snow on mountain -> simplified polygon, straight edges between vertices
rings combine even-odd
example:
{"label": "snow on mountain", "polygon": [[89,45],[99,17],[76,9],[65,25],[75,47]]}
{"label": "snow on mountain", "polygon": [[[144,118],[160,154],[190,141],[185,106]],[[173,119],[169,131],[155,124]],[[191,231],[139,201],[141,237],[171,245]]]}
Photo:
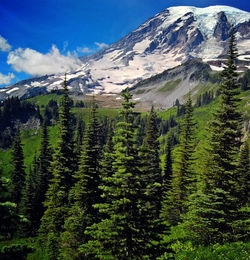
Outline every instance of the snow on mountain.
{"label": "snow on mountain", "polygon": [[[198,8],[190,6],[181,6],[168,8],[149,19],[135,30],[107,48],[92,55],[81,57],[82,65],[78,70],[67,74],[68,83],[71,89],[76,93],[118,93],[123,89],[127,87],[131,87],[141,80],[162,72],[167,69],[175,67],[190,59],[199,58],[211,65],[212,70],[221,70],[221,61],[226,53],[231,24],[235,25],[237,33],[240,66],[242,70],[249,68],[250,63],[248,56],[250,53],[250,13],[231,7],[218,5],[204,8]],[[45,92],[57,88],[61,88],[64,76],[62,75],[51,75],[20,82],[5,89],[5,91],[0,91],[0,100],[5,98],[9,95],[16,95],[23,96],[34,95],[39,92]],[[10,88],[14,90],[9,92]]]}

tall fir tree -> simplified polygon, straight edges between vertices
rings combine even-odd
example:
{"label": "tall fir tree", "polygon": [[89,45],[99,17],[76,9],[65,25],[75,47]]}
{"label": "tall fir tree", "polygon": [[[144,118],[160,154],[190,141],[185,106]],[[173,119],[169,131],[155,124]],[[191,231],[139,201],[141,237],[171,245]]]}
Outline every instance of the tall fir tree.
{"label": "tall fir tree", "polygon": [[22,197],[22,190],[24,186],[26,173],[25,175],[24,158],[23,151],[21,142],[20,131],[21,130],[17,129],[13,144],[12,151],[12,165],[13,169],[10,173],[10,177],[11,181],[10,190],[11,201],[15,203],[16,203],[18,207]]}
{"label": "tall fir tree", "polygon": [[168,136],[167,141],[167,143],[165,155],[165,160],[163,174],[163,191],[164,195],[169,189],[170,191],[172,178],[173,172],[173,165],[172,152],[173,140],[171,140],[172,136]]}
{"label": "tall fir tree", "polygon": [[36,208],[37,224],[39,225],[40,222],[45,210],[44,203],[46,197],[46,193],[48,189],[50,178],[51,180],[51,167],[50,169],[52,158],[52,154],[53,152],[50,146],[49,142],[49,138],[47,125],[45,119],[42,127],[41,140],[39,153],[38,162],[38,181],[36,197],[35,196],[36,204]]}
{"label": "tall fir tree", "polygon": [[190,239],[196,238],[196,242],[206,244],[217,242],[220,243],[237,239],[238,232],[242,232],[237,223],[241,215],[238,210],[240,206],[236,195],[237,181],[237,159],[241,143],[242,132],[241,134],[242,125],[241,114],[237,108],[240,100],[237,98],[238,92],[237,75],[235,62],[237,56],[237,52],[235,34],[235,30],[233,26],[229,43],[228,58],[223,73],[223,81],[220,87],[220,93],[218,105],[209,128],[210,135],[208,141],[208,147],[206,157],[205,169],[202,175],[202,181],[199,186],[200,188],[190,201],[189,212],[184,218],[184,223],[186,228],[186,232],[190,235]]}
{"label": "tall fir tree", "polygon": [[24,218],[22,222],[23,223],[20,223],[18,232],[21,237],[33,236],[35,235],[40,223],[40,219],[37,218],[37,195],[39,187],[38,163],[36,153],[35,153],[32,164],[26,176],[25,185],[22,193],[22,197],[20,205],[19,214],[23,216]]}
{"label": "tall fir tree", "polygon": [[73,175],[76,165],[75,161],[73,140],[72,117],[70,110],[71,101],[68,94],[68,90],[66,82],[66,75],[65,77],[63,91],[59,112],[59,133],[56,148],[51,166],[52,172],[52,177],[46,195],[46,199],[44,204],[46,209],[43,216],[40,228],[40,232],[46,244],[46,248],[49,259],[55,259],[58,257],[58,253],[60,242],[60,234],[63,230],[64,221],[68,213],[68,193],[73,184]]}
{"label": "tall fir tree", "polygon": [[139,157],[138,159],[141,164],[140,169],[141,174],[140,187],[140,191],[142,195],[140,199],[140,217],[144,220],[141,224],[141,229],[145,232],[144,243],[148,245],[145,246],[144,253],[147,257],[152,258],[156,257],[157,253],[159,253],[159,249],[158,245],[160,240],[160,235],[162,231],[163,226],[160,225],[160,218],[161,206],[163,195],[163,185],[162,172],[160,166],[160,156],[159,158],[160,144],[158,139],[159,137],[159,131],[157,123],[157,115],[155,111],[153,105],[148,116],[145,131],[145,137],[142,145],[140,148]]}
{"label": "tall fir tree", "polygon": [[66,231],[62,235],[62,246],[60,252],[60,257],[67,260],[69,256],[74,259],[83,258],[84,256],[78,250],[79,246],[88,240],[88,236],[84,233],[86,228],[99,221],[99,217],[98,210],[93,207],[93,205],[100,202],[100,191],[98,187],[100,183],[100,168],[99,163],[100,157],[99,134],[99,127],[96,114],[96,105],[93,99],[89,116],[89,121],[85,133],[83,142],[82,153],[81,153],[79,169],[75,175],[76,182],[70,191],[69,198],[71,205],[69,211],[69,213],[64,226]]}
{"label": "tall fir tree", "polygon": [[114,150],[114,144],[113,140],[114,132],[112,122],[112,120],[110,120],[108,126],[108,133],[106,143],[103,150],[103,155],[101,163],[101,176],[102,180],[101,181],[105,179],[106,178],[108,178],[112,176],[114,172],[113,168],[114,154],[113,156]]}
{"label": "tall fir tree", "polygon": [[80,115],[79,115],[77,119],[76,131],[75,142],[75,152],[77,157],[80,158],[82,148],[83,140],[85,125],[85,124]]}
{"label": "tall fir tree", "polygon": [[233,187],[230,183],[235,172],[237,155],[240,149],[242,133],[242,116],[238,109],[238,105],[240,100],[238,97],[239,91],[239,86],[237,83],[237,75],[235,62],[237,57],[237,52],[235,34],[235,30],[233,27],[229,44],[228,58],[223,73],[223,82],[220,86],[220,92],[219,103],[210,126],[209,129],[211,135],[209,139],[209,159],[212,165],[208,168],[209,170],[207,176],[208,186],[212,185],[229,191]]}
{"label": "tall fir tree", "polygon": [[140,228],[141,223],[139,205],[138,201],[141,197],[140,188],[140,175],[138,167],[138,152],[136,147],[135,134],[135,128],[133,124],[133,109],[135,104],[130,101],[132,97],[128,90],[122,94],[124,101],[122,104],[123,108],[121,111],[122,121],[117,123],[114,139],[114,159],[113,166],[114,172],[112,176],[106,178],[106,184],[102,185],[104,203],[98,204],[94,207],[98,208],[100,213],[106,216],[102,221],[89,227],[87,233],[93,238],[81,247],[81,251],[88,255],[94,254],[96,258],[107,259],[136,259],[142,257],[144,253],[143,241],[144,232]]}
{"label": "tall fir tree", "polygon": [[192,167],[194,160],[193,154],[194,152],[194,128],[195,124],[193,119],[193,115],[192,100],[189,94],[187,101],[185,105],[185,112],[184,119],[181,126],[181,130],[180,143],[179,148],[177,152],[177,157],[175,163],[175,168],[173,172],[173,177],[171,183],[171,188],[168,192],[165,197],[167,201],[164,201],[163,212],[169,224],[176,225],[180,220],[181,214],[185,213],[187,209],[187,203],[189,195],[191,194],[194,188],[195,178],[195,174]]}
{"label": "tall fir tree", "polygon": [[142,162],[142,177],[145,184],[145,191],[147,195],[150,206],[155,219],[157,219],[161,210],[162,188],[162,174],[160,166],[160,160],[159,156],[160,144],[158,139],[159,137],[159,130],[157,124],[157,115],[155,111],[153,105],[150,112],[148,117],[145,131],[146,135],[143,141],[142,150],[141,154],[144,159]]}

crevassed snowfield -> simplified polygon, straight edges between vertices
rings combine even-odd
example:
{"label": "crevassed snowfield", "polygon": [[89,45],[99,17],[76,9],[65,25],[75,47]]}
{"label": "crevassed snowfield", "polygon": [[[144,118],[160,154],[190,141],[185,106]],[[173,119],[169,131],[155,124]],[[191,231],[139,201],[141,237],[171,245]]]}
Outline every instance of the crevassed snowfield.
{"label": "crevassed snowfield", "polygon": [[[180,65],[185,58],[185,54],[179,54],[177,50],[165,50],[166,53],[157,50],[152,53],[144,54],[144,51],[149,47],[152,40],[148,38],[146,38],[135,44],[132,51],[125,54],[129,55],[133,51],[134,55],[133,59],[129,61],[129,65],[125,66],[122,62],[123,54],[122,56],[123,50],[115,50],[108,53],[101,58],[101,59],[90,64],[88,68],[94,80],[98,81],[104,88],[104,92],[119,92],[126,87],[130,87],[135,84],[137,80],[143,79],[151,76],[173,67]],[[224,48],[223,44],[218,43],[212,36],[217,22],[216,18],[219,12],[224,11],[229,18],[229,22],[236,24],[250,20],[250,14],[233,7],[219,5],[205,8],[198,8],[189,6],[175,7],[168,8],[169,13],[161,12],[151,19],[161,19],[162,23],[158,28],[158,35],[162,31],[181,18],[177,26],[174,30],[178,30],[190,16],[183,16],[191,11],[194,15],[195,19],[195,23],[206,39],[199,47],[199,52],[189,54],[201,58],[205,61],[217,57],[223,52]],[[239,45],[239,49],[244,49],[240,52],[244,53],[248,49],[249,51],[249,41],[248,41]],[[149,20],[133,32],[138,32],[147,26],[148,26],[151,20]],[[210,66],[214,70],[220,70],[222,69],[215,66]],[[188,31],[189,37],[196,27],[195,27]]]}

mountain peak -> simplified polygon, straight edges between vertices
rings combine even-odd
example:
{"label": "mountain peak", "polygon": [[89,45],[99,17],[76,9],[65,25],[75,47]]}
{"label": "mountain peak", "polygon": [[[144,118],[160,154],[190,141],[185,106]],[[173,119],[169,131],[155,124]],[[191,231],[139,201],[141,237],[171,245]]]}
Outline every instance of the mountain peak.
{"label": "mountain peak", "polygon": [[[227,53],[231,23],[235,25],[237,34],[240,66],[242,70],[250,69],[250,57],[249,53],[250,37],[250,13],[232,7],[219,5],[202,8],[187,6],[180,6],[168,8],[149,19],[135,30],[107,48],[87,57],[80,58],[82,63],[81,68],[67,75],[69,88],[80,94],[85,93],[118,93],[127,87],[131,87],[141,80],[145,79],[181,64],[191,59],[198,58],[207,63],[215,70],[222,70],[221,58]],[[55,88],[61,88],[63,79],[63,75],[49,75],[46,80],[34,79],[29,82],[18,83],[8,88],[0,90],[0,100],[11,95],[27,95],[27,93],[36,93],[35,88],[38,88],[49,91]]]}

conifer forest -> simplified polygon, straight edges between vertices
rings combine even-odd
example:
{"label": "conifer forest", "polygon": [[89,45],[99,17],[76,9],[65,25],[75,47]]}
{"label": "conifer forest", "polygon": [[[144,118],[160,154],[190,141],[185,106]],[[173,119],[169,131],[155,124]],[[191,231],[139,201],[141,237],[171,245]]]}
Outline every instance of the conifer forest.
{"label": "conifer forest", "polygon": [[[231,32],[226,65],[221,75],[219,88],[216,97],[210,91],[198,97],[196,105],[189,94],[186,99],[186,103],[178,106],[177,116],[171,115],[166,122],[160,118],[154,105],[148,113],[139,113],[128,88],[121,93],[122,105],[117,116],[113,117],[100,118],[95,98],[89,103],[87,120],[83,120],[72,112],[74,105],[69,94],[66,74],[62,92],[58,95],[60,102],[51,101],[44,109],[45,113],[41,113],[36,105],[14,98],[6,100],[0,107],[1,130],[0,143],[2,149],[11,149],[11,169],[6,173],[1,165],[0,194],[0,259],[75,259],[112,259],[116,260],[149,259],[250,259],[249,228],[249,179],[249,138],[243,130],[244,112],[239,107],[242,88],[237,79],[238,74],[236,65],[237,49],[234,30]],[[15,116],[21,124],[29,114],[41,122],[39,150],[32,150],[32,161],[29,168],[25,167],[25,156],[23,150],[24,129],[12,125],[10,118]],[[215,108],[205,133],[205,137],[201,137],[194,114],[195,108],[214,102]],[[53,126],[57,132],[54,146],[51,142],[51,130]],[[77,102],[77,107],[85,107],[84,103]]]}

